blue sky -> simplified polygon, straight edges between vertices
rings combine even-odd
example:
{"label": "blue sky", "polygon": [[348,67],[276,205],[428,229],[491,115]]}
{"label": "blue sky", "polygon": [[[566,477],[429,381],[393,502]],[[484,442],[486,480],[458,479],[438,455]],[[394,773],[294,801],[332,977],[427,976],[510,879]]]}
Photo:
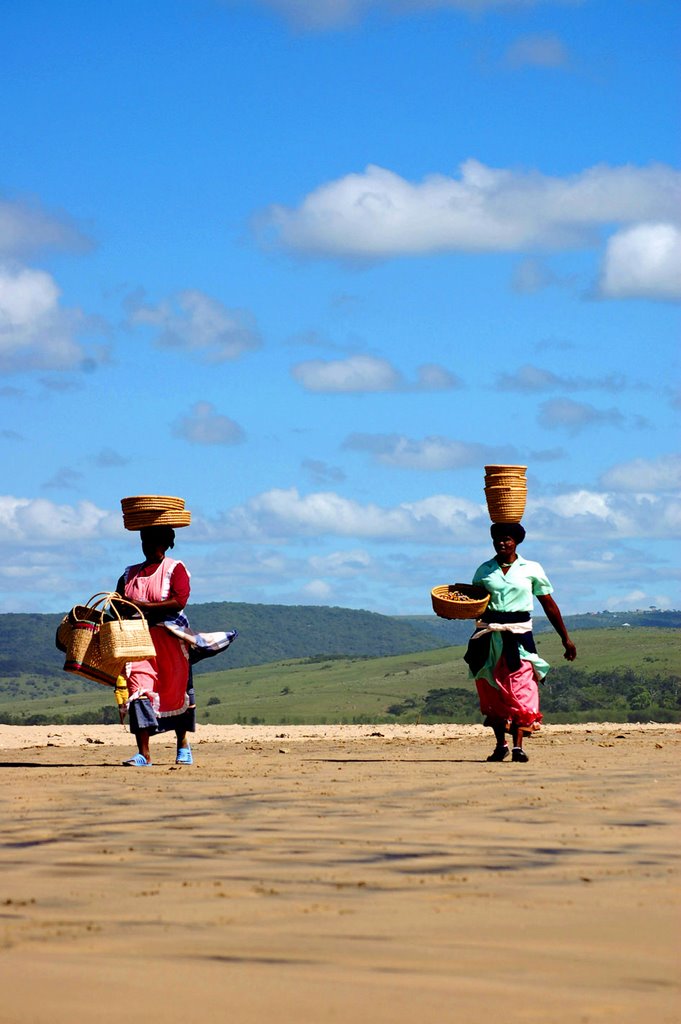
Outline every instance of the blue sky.
{"label": "blue sky", "polygon": [[2,5],[0,139],[0,448],[5,469],[0,504],[0,610],[59,611],[114,583],[124,565],[137,559],[138,537],[123,530],[119,498],[138,493],[181,494],[194,515],[174,549],[192,571],[193,600],[328,604],[394,613],[429,613],[431,586],[466,579],[491,551],[483,489],[486,462],[526,463],[529,483],[524,554],[544,563],[564,612],[679,606],[679,453],[678,302],[681,297],[681,173],[679,169],[679,7],[661,0],[113,0],[28,0]]}

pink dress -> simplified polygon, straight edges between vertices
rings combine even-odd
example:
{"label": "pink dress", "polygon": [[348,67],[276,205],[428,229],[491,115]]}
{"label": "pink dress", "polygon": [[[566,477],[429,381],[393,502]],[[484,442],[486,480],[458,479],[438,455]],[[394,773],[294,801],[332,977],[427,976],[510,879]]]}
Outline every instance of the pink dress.
{"label": "pink dress", "polygon": [[[156,653],[156,658],[129,663],[127,667],[128,685],[131,700],[139,699],[143,694],[151,700],[157,717],[165,718],[181,714],[190,706],[187,691],[189,675],[188,645],[161,625],[151,625],[150,630]],[[124,573],[124,596],[132,601],[161,601],[173,595],[184,607],[189,596],[189,575],[183,563],[166,557],[156,568],[141,564],[128,567]]]}
{"label": "pink dress", "polygon": [[521,660],[519,670],[510,671],[503,655],[493,668],[494,687],[486,678],[476,678],[476,684],[482,714],[520,726],[529,727],[542,721],[542,715],[539,709],[539,693],[532,663],[526,660]]}

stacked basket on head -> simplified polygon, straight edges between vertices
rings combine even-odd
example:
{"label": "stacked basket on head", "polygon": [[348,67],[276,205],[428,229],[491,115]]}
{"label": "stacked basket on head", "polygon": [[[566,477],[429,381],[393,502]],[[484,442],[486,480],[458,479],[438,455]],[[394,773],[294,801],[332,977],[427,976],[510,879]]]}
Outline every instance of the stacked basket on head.
{"label": "stacked basket on head", "polygon": [[[524,515],[527,493],[526,466],[514,465],[486,465],[485,470],[485,494],[490,518],[493,523],[519,523]],[[478,618],[485,611],[491,596],[483,587],[464,584],[453,584],[434,587],[431,592],[432,605],[436,614],[443,618],[456,619]]]}
{"label": "stacked basket on head", "polygon": [[490,519],[495,523],[515,523],[520,522],[524,513],[527,495],[526,466],[510,465],[490,465],[485,467],[485,493]]}
{"label": "stacked basket on head", "polygon": [[167,526],[175,528],[189,526],[191,521],[191,512],[185,509],[185,500],[179,497],[159,495],[139,495],[121,499],[124,525],[127,530],[138,531],[145,528],[157,526]]}

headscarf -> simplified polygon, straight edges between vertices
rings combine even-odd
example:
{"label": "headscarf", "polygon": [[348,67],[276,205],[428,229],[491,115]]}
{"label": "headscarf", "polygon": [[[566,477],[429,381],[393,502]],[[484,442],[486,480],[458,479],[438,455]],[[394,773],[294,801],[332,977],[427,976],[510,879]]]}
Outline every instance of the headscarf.
{"label": "headscarf", "polygon": [[512,523],[493,523],[490,528],[490,533],[493,541],[499,540],[503,537],[511,537],[515,542],[517,546],[525,539],[526,531],[520,523],[514,522]]}

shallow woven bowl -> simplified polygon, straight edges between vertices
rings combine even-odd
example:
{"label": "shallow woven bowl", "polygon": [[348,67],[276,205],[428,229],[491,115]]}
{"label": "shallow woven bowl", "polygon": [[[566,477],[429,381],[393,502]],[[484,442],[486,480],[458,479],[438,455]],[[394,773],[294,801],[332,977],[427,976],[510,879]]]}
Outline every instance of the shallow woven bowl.
{"label": "shallow woven bowl", "polygon": [[489,603],[490,595],[483,587],[467,584],[456,583],[454,584],[437,586],[431,590],[431,597],[433,609],[438,616],[448,619],[474,619],[483,613]]}
{"label": "shallow woven bowl", "polygon": [[144,528],[156,526],[169,526],[173,528],[181,528],[191,525],[191,511],[183,509],[184,510],[169,510],[157,511],[151,510],[133,513],[124,513],[123,520],[125,529],[132,531],[138,531]]}
{"label": "shallow woven bowl", "polygon": [[184,499],[175,496],[157,495],[138,495],[121,499],[121,506],[124,513],[148,510],[166,511],[167,510],[182,510],[186,507]]}
{"label": "shallow woven bowl", "polygon": [[487,465],[484,467],[487,474],[494,473],[508,473],[519,474],[524,476],[528,466],[516,465]]}

